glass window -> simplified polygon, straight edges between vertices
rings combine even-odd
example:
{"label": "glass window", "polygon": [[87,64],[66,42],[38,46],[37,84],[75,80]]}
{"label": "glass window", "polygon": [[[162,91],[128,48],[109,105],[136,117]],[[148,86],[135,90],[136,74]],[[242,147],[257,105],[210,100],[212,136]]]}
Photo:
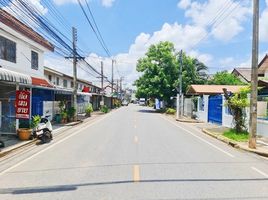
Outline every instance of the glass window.
{"label": "glass window", "polygon": [[49,81],[52,81],[52,77],[53,76],[49,75],[48,76]]}
{"label": "glass window", "polygon": [[32,69],[38,70],[38,53],[33,51],[31,51],[31,65]]}
{"label": "glass window", "polygon": [[67,80],[65,78],[63,81],[63,86],[66,87],[67,87]]}
{"label": "glass window", "polygon": [[56,85],[60,85],[59,84],[60,80],[59,82],[59,77],[57,77],[56,80]]}
{"label": "glass window", "polygon": [[2,36],[0,36],[0,59],[1,59],[15,63],[16,63],[16,43]]}

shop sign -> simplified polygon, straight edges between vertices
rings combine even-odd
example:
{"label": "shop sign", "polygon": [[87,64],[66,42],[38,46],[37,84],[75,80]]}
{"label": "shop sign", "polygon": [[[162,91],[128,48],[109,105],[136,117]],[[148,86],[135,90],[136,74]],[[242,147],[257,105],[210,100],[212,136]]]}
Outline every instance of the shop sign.
{"label": "shop sign", "polygon": [[16,110],[16,118],[19,119],[29,119],[30,117],[30,92],[28,91],[24,91],[25,90],[21,91],[16,91],[16,100],[15,104]]}

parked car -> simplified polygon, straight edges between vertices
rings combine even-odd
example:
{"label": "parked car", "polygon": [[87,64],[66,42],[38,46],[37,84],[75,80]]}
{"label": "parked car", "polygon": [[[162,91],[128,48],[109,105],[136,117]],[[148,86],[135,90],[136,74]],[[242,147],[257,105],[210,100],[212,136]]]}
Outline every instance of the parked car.
{"label": "parked car", "polygon": [[146,105],[146,102],[145,98],[140,98],[139,101],[139,105],[143,106]]}
{"label": "parked car", "polygon": [[127,100],[123,100],[122,105],[124,106],[128,106],[129,102]]}

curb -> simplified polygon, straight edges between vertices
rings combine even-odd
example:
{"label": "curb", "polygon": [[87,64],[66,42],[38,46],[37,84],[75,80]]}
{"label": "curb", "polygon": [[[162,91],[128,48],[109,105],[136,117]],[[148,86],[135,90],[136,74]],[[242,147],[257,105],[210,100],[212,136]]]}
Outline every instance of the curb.
{"label": "curb", "polygon": [[[29,140],[24,142],[21,144],[17,144],[7,147],[7,149],[0,150],[0,158],[1,158],[7,155],[12,152],[20,149],[31,145],[37,141],[37,139],[32,139],[34,140]],[[81,121],[69,123],[70,124],[65,124],[65,127],[72,127],[77,125],[83,123],[82,119]],[[56,132],[58,131],[56,130],[55,130]]]}
{"label": "curb", "polygon": [[247,147],[245,147],[241,145],[235,141],[229,139],[223,136],[219,135],[217,135],[211,132],[204,128],[204,129],[201,130],[206,134],[223,142],[235,148],[243,150],[249,152],[253,153],[266,157],[268,157],[268,152],[264,152],[256,149],[251,149]]}
{"label": "curb", "polygon": [[202,123],[204,122],[196,120],[186,119],[176,119],[176,121],[188,123]]}

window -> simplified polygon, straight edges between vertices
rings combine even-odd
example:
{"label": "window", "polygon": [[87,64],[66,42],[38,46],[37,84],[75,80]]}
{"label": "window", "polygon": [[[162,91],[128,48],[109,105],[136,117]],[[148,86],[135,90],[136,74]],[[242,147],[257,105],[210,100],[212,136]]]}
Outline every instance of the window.
{"label": "window", "polygon": [[63,86],[66,87],[67,87],[67,80],[65,78],[63,81]]}
{"label": "window", "polygon": [[71,88],[75,87],[74,86],[74,84],[72,80],[71,82]]}
{"label": "window", "polygon": [[38,70],[38,53],[33,51],[31,51],[31,68],[37,70]]}
{"label": "window", "polygon": [[16,63],[16,43],[12,41],[1,36],[0,37],[0,59],[1,59],[15,63]]}
{"label": "window", "polygon": [[60,80],[59,82],[59,77],[57,77],[56,80],[56,85],[60,85],[59,84]]}
{"label": "window", "polygon": [[204,97],[203,96],[199,98],[199,111],[204,111]]}
{"label": "window", "polygon": [[51,83],[52,80],[52,76],[50,75],[48,75],[48,78]]}

